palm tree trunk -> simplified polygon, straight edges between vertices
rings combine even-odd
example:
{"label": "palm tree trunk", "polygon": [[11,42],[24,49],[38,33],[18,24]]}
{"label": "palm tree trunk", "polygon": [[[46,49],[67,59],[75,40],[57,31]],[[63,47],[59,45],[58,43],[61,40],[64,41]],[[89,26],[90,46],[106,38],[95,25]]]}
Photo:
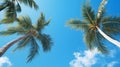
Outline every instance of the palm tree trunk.
{"label": "palm tree trunk", "polygon": [[100,18],[101,16],[101,14],[104,8],[107,3],[107,0],[102,0],[102,1],[99,8],[98,7],[97,18]]}
{"label": "palm tree trunk", "polygon": [[97,29],[100,34],[106,39],[115,45],[119,47],[120,47],[120,42],[116,40],[113,39],[104,33],[100,28],[96,26]]}
{"label": "palm tree trunk", "polygon": [[1,48],[0,49],[0,57],[13,45],[19,41],[29,36],[31,34],[26,34],[28,35],[25,35],[19,38],[8,43]]}

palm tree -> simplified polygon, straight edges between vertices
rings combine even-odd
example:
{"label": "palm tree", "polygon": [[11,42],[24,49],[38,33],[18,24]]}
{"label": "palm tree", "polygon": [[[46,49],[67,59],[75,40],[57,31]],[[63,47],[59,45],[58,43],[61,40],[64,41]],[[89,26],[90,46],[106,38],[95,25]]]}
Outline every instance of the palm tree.
{"label": "palm tree", "polygon": [[30,61],[37,55],[39,46],[38,47],[38,42],[41,42],[42,48],[43,46],[43,51],[47,52],[48,51],[51,49],[52,43],[50,36],[46,34],[42,33],[42,31],[45,27],[46,26],[50,23],[50,20],[46,21],[45,19],[45,15],[44,17],[43,13],[41,13],[41,17],[39,18],[38,19],[36,26],[33,26],[31,21],[29,17],[28,16],[18,17],[17,21],[19,22],[19,25],[15,27],[11,27],[6,31],[4,31],[0,32],[0,34],[5,35],[11,35],[16,33],[20,35],[24,35],[19,38],[8,43],[1,48],[0,49],[0,56],[1,56],[12,46],[17,43],[18,44],[16,48],[15,47],[14,52],[16,49],[20,49],[28,45],[30,45],[31,49],[30,50],[30,54],[28,56],[28,62]]}
{"label": "palm tree", "polygon": [[6,11],[5,16],[2,21],[1,19],[1,22],[7,23],[14,22],[16,20],[17,16],[17,12],[21,12],[21,8],[20,3],[24,3],[25,5],[29,5],[31,8],[38,9],[38,5],[36,4],[34,0],[4,0],[2,4],[0,4],[0,11],[4,10],[5,8]]}
{"label": "palm tree", "polygon": [[91,6],[87,3],[83,6],[82,11],[83,11],[83,15],[84,19],[82,20],[76,19],[72,19],[67,22],[67,25],[73,28],[78,29],[84,31],[85,35],[84,36],[84,41],[86,42],[87,46],[90,50],[94,49],[96,46],[100,52],[104,53],[108,53],[108,49],[107,51],[105,44],[104,46],[105,42],[104,41],[105,39],[109,41],[115,45],[119,47],[120,47],[120,42],[116,40],[112,39],[113,36],[119,34],[120,32],[120,17],[106,16],[105,13],[105,8],[104,10],[105,5],[107,2],[107,0],[103,0],[101,3],[99,9],[98,7],[98,11],[96,15],[95,15],[94,11],[93,11]]}

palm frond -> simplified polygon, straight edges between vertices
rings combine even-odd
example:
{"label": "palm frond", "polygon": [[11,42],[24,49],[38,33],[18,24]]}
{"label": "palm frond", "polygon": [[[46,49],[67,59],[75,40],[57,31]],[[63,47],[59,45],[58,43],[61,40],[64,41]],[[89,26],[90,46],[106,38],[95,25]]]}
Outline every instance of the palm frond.
{"label": "palm frond", "polygon": [[106,34],[111,35],[115,35],[120,34],[120,28],[115,27],[111,26],[113,27],[104,27],[103,30]]}
{"label": "palm frond", "polygon": [[103,31],[108,34],[110,34],[113,35],[111,34],[115,35],[120,33],[120,18],[118,17],[114,17],[110,16],[112,17],[107,17],[102,20]]}
{"label": "palm frond", "polygon": [[32,60],[38,53],[39,46],[38,45],[35,39],[34,38],[33,36],[31,39],[31,44],[30,53],[27,58],[28,58],[27,62],[33,61]]}
{"label": "palm frond", "polygon": [[4,19],[0,22],[5,23],[11,23],[15,21],[16,19],[17,14],[16,13],[15,6],[13,2],[10,2],[9,6],[6,8],[5,18],[2,18]]}
{"label": "palm frond", "polygon": [[45,24],[44,22],[44,26],[50,25],[48,24],[52,21],[51,20],[50,18]]}
{"label": "palm frond", "polygon": [[29,42],[30,44],[30,37],[27,37],[22,40],[18,42],[20,43],[18,43],[16,48],[12,50],[14,51],[13,52],[17,50],[17,49],[21,49],[26,47],[28,44]]}
{"label": "palm frond", "polygon": [[16,14],[15,11],[16,13],[15,8],[15,6],[13,2],[10,2],[9,6],[6,10],[6,17],[11,18]]}
{"label": "palm frond", "polygon": [[53,43],[49,35],[43,34],[38,34],[37,37],[40,42],[41,40],[42,48],[43,46],[43,51],[46,51],[44,52],[49,51],[51,50],[51,47]]}
{"label": "palm frond", "polygon": [[105,46],[102,42],[104,42],[101,40],[105,39],[99,34],[98,33],[98,32],[92,30],[88,30],[88,32],[86,32],[84,39],[85,42],[87,46],[90,50],[92,50],[97,47],[97,48],[101,53],[106,54],[108,53],[108,51]]}
{"label": "palm frond", "polygon": [[90,50],[93,50],[95,45],[94,46],[95,35],[95,31],[91,30],[88,30],[86,33],[85,31],[84,40],[87,46]]}
{"label": "palm frond", "polygon": [[34,0],[17,0],[20,2],[25,4],[26,5],[31,6],[29,7],[33,8],[37,10],[38,9],[38,5],[36,4]]}
{"label": "palm frond", "polygon": [[95,39],[94,43],[97,48],[100,52],[104,54],[108,54],[109,52],[106,47],[102,42],[103,42],[103,38],[100,37],[102,37],[97,31],[95,35]]}
{"label": "palm frond", "polygon": [[114,39],[115,39],[117,38],[113,37],[120,34],[120,26],[119,28],[116,26],[110,26],[104,25],[107,27],[103,27],[104,34],[105,32],[106,34]]}
{"label": "palm frond", "polygon": [[45,18],[44,14],[42,13],[41,12],[41,16],[38,18],[36,28],[37,31],[40,31],[46,26],[50,23],[50,20],[46,21]]}
{"label": "palm frond", "polygon": [[42,12],[41,15],[38,19],[37,22],[37,29],[38,31],[42,29],[44,26],[45,21],[45,17]]}
{"label": "palm frond", "polygon": [[71,21],[70,19],[67,23],[67,26],[69,26],[76,29],[85,31],[88,30],[89,24],[86,23],[82,21],[78,20],[71,19]]}
{"label": "palm frond", "polygon": [[19,26],[23,27],[25,29],[29,29],[33,27],[32,24],[30,17],[26,16],[21,16],[17,18],[18,23],[19,21]]}
{"label": "palm frond", "polygon": [[1,35],[11,35],[16,33],[21,34],[23,34],[27,32],[25,31],[21,28],[17,27],[8,27],[10,28],[5,31],[1,31],[0,34]]}
{"label": "palm frond", "polygon": [[85,4],[82,9],[83,15],[83,17],[86,19],[83,19],[92,24],[93,22],[94,24],[95,16],[94,11],[93,11],[91,6],[88,5],[90,4]]}
{"label": "palm frond", "polygon": [[105,44],[101,43],[103,42],[98,42],[97,46],[99,51],[104,54],[108,54],[109,52],[106,47]]}
{"label": "palm frond", "polygon": [[0,11],[6,8],[7,8],[8,4],[9,6],[9,1],[4,1],[0,6]]}
{"label": "palm frond", "polygon": [[16,7],[16,11],[19,12],[21,12],[21,7],[19,3],[16,3],[18,4],[14,7]]}
{"label": "palm frond", "polygon": [[103,23],[101,24],[111,24],[109,23],[115,24],[119,24],[120,26],[120,17],[119,17],[107,16],[109,17],[104,17],[101,22]]}

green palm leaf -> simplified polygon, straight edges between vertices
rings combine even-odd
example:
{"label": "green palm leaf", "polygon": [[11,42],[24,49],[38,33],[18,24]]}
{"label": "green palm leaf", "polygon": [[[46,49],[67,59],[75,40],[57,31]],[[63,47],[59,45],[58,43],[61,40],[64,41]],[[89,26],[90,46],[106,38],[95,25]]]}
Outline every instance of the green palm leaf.
{"label": "green palm leaf", "polygon": [[21,12],[21,7],[19,3],[17,3],[16,7],[16,11],[19,12]]}
{"label": "green palm leaf", "polygon": [[107,16],[109,17],[104,17],[101,21],[103,25],[106,24],[112,24],[110,23],[114,24],[112,23],[116,24],[119,24],[120,26],[120,17],[119,17]]}
{"label": "green palm leaf", "polygon": [[38,31],[42,29],[43,29],[44,26],[43,26],[45,22],[45,15],[44,17],[43,13],[40,14],[42,15],[38,18],[36,28]]}
{"label": "green palm leaf", "polygon": [[[109,26],[109,27],[107,26],[109,25],[103,25],[107,27],[103,27],[103,30],[106,34],[111,35],[109,34],[113,35],[120,34],[120,28],[114,27],[117,26],[117,25]],[[118,25],[118,26],[119,26],[120,25]]]}
{"label": "green palm leaf", "polygon": [[83,17],[86,18],[84,20],[91,23],[94,23],[95,17],[94,11],[92,10],[91,6],[90,6],[87,4],[85,4],[82,9],[83,13]]}
{"label": "green palm leaf", "polygon": [[33,8],[37,10],[38,9],[38,5],[36,4],[34,0],[17,0],[20,2],[25,4],[26,5],[31,6],[29,7]]}
{"label": "green palm leaf", "polygon": [[21,28],[17,27],[9,27],[9,29],[5,31],[1,31],[0,34],[1,35],[11,35],[16,33],[20,34],[24,34],[25,32],[26,31]]}
{"label": "green palm leaf", "polygon": [[101,42],[99,40],[97,44],[96,44],[99,51],[103,54],[108,54],[109,52],[105,46],[106,45]]}
{"label": "green palm leaf", "polygon": [[46,21],[45,18],[44,14],[42,13],[41,12],[41,16],[38,18],[36,28],[37,31],[41,31],[43,28],[49,24],[51,20]]}
{"label": "green palm leaf", "polygon": [[108,54],[109,52],[103,42],[104,38],[97,32],[96,31],[95,37],[95,41],[94,42],[99,51],[104,54]]}
{"label": "green palm leaf", "polygon": [[49,25],[49,24],[51,21],[51,19],[47,19],[49,20],[45,22],[44,25],[45,26]]}
{"label": "green palm leaf", "polygon": [[76,29],[80,30],[87,31],[89,27],[89,24],[84,22],[85,21],[76,20],[72,19],[67,22],[67,26],[69,26]]}
{"label": "green palm leaf", "polygon": [[4,9],[8,6],[10,2],[8,1],[4,1],[0,6],[0,11]]}
{"label": "green palm leaf", "polygon": [[20,43],[18,43],[16,48],[12,50],[14,51],[13,52],[17,50],[17,49],[21,49],[26,47],[30,41],[31,37],[27,37],[22,40],[18,42]]}
{"label": "green palm leaf", "polygon": [[6,10],[5,17],[6,18],[2,18],[4,19],[0,22],[5,23],[11,23],[16,20],[16,15],[17,17],[15,6],[13,2],[10,2],[9,5]]}
{"label": "green palm leaf", "polygon": [[21,7],[19,3],[23,3],[30,6],[31,8],[38,9],[38,5],[36,4],[34,0],[4,0],[4,1],[0,6],[0,11],[6,8],[6,10],[5,17],[1,20],[1,24],[4,23],[11,23],[15,21],[16,21],[17,16],[17,12],[21,12]]}
{"label": "green palm leaf", "polygon": [[88,30],[86,33],[85,31],[84,40],[87,46],[90,50],[93,50],[95,45],[93,41],[95,40],[95,31],[91,30]]}
{"label": "green palm leaf", "polygon": [[33,36],[31,39],[31,44],[30,53],[27,58],[28,58],[27,62],[33,61],[32,60],[38,53],[39,46],[38,45],[35,39],[34,38]]}
{"label": "green palm leaf", "polygon": [[25,29],[31,29],[33,27],[32,24],[30,17],[26,16],[21,16],[17,18],[18,23],[19,21],[19,26],[23,27]]}
{"label": "green palm leaf", "polygon": [[37,35],[38,40],[41,41],[42,45],[44,51],[50,51],[51,49],[52,44],[51,46],[52,42],[53,43],[49,35],[44,34],[41,34]]}
{"label": "green palm leaf", "polygon": [[111,17],[107,17],[103,18],[102,23],[103,27],[103,31],[109,35],[115,35],[120,33],[120,17],[115,17],[109,16]]}

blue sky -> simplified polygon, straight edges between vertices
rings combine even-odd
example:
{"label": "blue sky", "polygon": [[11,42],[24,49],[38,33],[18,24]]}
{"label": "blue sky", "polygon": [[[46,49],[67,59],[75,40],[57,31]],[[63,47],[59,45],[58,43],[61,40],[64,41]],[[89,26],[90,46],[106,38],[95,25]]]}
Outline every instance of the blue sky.
{"label": "blue sky", "polygon": [[[36,21],[40,14],[40,12],[43,12],[45,14],[46,18],[47,19],[51,18],[52,20],[50,25],[49,26],[45,28],[44,32],[51,35],[54,44],[51,51],[46,53],[43,52],[41,47],[40,46],[39,55],[35,57],[31,63],[26,63],[26,58],[29,51],[28,50],[28,49],[19,50],[13,53],[11,52],[12,50],[15,46],[11,47],[6,53],[3,57],[0,58],[0,66],[5,67],[9,66],[12,67],[87,67],[85,66],[92,67],[119,67],[120,65],[120,61],[119,56],[120,48],[119,48],[108,42],[107,41],[107,46],[108,48],[111,52],[111,54],[106,56],[101,54],[95,49],[95,50],[91,52],[88,50],[87,49],[85,44],[83,40],[83,34],[81,31],[75,30],[70,28],[65,25],[68,20],[72,18],[77,19],[75,18],[82,19],[81,10],[81,8],[85,0],[76,0],[78,1],[72,0],[68,0],[70,1],[64,0],[36,0],[36,1],[39,6],[39,10],[37,11],[34,10],[22,5],[22,12],[18,14],[21,15],[29,15],[31,18],[33,22],[34,25]],[[106,6],[107,11],[107,15],[120,16],[120,11],[119,6],[120,0],[114,0],[116,1],[110,0],[109,0],[107,5]],[[16,39],[16,38],[20,37],[15,34],[7,37],[3,36],[0,36],[0,42],[1,42],[0,46],[1,46],[12,40]],[[91,0],[91,2],[90,2],[93,8],[96,12],[101,0]],[[13,25],[3,25],[3,26],[0,30],[3,30],[7,28],[5,27],[9,27]],[[120,41],[120,40],[118,37],[117,39]],[[0,15],[2,15],[1,12]],[[4,65],[1,65],[2,64]]]}

